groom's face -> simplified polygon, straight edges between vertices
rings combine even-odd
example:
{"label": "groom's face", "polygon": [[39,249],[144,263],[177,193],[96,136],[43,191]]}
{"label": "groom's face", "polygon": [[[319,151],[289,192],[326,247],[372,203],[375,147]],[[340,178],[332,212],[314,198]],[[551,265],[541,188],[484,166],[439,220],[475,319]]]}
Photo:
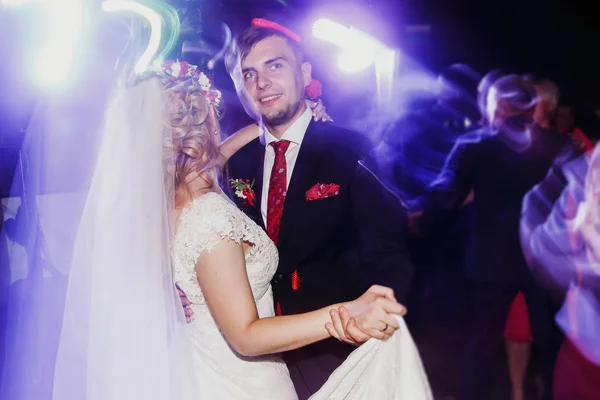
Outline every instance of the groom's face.
{"label": "groom's face", "polygon": [[311,64],[298,59],[297,55],[284,38],[277,36],[271,36],[257,43],[241,63],[242,76],[246,98],[253,108],[259,112],[266,125],[275,126],[284,125],[294,120],[304,109],[304,90],[311,80]]}

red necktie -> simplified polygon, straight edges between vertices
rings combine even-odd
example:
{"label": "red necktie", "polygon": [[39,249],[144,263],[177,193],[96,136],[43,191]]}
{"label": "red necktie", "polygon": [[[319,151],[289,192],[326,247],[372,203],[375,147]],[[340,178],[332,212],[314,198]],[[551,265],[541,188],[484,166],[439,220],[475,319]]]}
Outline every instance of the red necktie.
{"label": "red necktie", "polygon": [[277,244],[279,235],[281,218],[287,189],[287,167],[285,154],[290,144],[286,139],[279,141],[270,143],[275,150],[275,158],[270,177],[267,204],[267,234],[275,244]]}
{"label": "red necktie", "polygon": [[[267,204],[267,234],[276,245],[279,237],[281,219],[287,190],[287,166],[285,154],[290,144],[287,140],[276,141],[271,143],[275,152],[275,158],[270,177]],[[301,282],[296,269],[292,275],[292,286],[293,290],[299,290],[299,286]],[[277,315],[282,315],[281,307],[279,302],[276,303],[276,311]]]}

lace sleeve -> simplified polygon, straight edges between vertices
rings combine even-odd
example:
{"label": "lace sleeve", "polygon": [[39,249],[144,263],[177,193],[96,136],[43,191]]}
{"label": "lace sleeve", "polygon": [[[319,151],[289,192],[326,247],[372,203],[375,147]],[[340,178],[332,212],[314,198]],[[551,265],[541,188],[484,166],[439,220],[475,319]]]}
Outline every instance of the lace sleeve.
{"label": "lace sleeve", "polygon": [[211,193],[194,200],[181,214],[178,231],[173,241],[172,253],[175,278],[179,286],[193,303],[204,304],[204,298],[197,281],[195,266],[200,255],[205,251],[209,252],[225,238],[240,243],[250,237],[247,224],[242,213],[227,199],[217,194]]}
{"label": "lace sleeve", "polygon": [[175,239],[175,251],[179,258],[187,264],[191,262],[194,266],[198,258],[203,251],[210,251],[223,239],[228,239],[240,243],[246,238],[248,229],[242,213],[238,211],[236,207],[218,194],[207,194],[195,200],[181,215],[178,232]]}

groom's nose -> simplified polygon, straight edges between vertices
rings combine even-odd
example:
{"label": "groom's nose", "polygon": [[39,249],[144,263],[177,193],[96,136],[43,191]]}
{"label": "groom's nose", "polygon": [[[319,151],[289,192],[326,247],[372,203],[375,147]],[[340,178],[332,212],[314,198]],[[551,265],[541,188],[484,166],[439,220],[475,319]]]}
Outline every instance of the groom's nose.
{"label": "groom's nose", "polygon": [[260,74],[258,77],[257,81],[257,85],[258,89],[263,90],[269,88],[271,85],[271,81],[267,78],[266,78],[264,74]]}

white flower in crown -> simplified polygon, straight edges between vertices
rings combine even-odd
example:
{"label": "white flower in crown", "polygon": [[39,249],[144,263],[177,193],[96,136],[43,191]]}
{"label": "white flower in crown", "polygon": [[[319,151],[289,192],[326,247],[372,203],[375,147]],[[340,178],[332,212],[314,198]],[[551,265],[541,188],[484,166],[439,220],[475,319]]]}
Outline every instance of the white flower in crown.
{"label": "white flower in crown", "polygon": [[205,72],[200,72],[199,76],[198,77],[198,82],[201,88],[205,90],[207,90],[211,88],[211,83],[209,79],[204,73]]}
{"label": "white flower in crown", "polygon": [[204,72],[198,70],[198,67],[187,62],[173,61],[167,61],[155,60],[148,68],[148,72],[173,81],[190,78],[192,85],[200,87],[202,93],[206,98],[209,104],[219,107],[222,95],[220,91],[212,88],[212,82]]}
{"label": "white flower in crown", "polygon": [[157,59],[148,67],[148,71],[158,74],[163,74],[163,63],[158,59]]}
{"label": "white flower in crown", "polygon": [[171,76],[177,78],[180,76],[181,70],[181,65],[179,61],[173,63],[170,68],[171,70]]}

